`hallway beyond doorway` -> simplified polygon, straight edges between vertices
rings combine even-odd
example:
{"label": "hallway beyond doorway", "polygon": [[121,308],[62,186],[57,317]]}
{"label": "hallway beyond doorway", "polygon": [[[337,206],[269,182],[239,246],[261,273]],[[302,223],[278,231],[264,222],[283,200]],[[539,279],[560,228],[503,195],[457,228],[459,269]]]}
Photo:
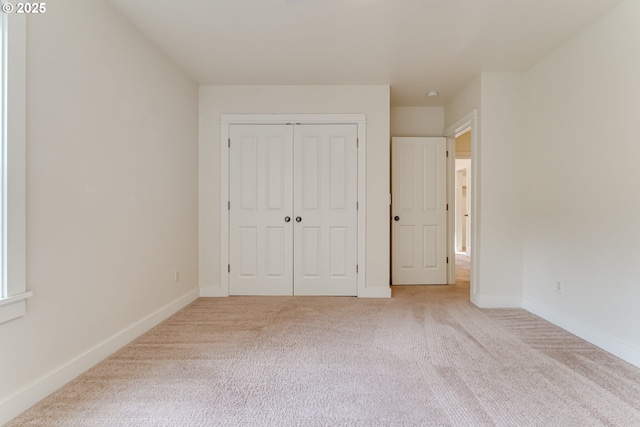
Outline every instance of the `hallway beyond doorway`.
{"label": "hallway beyond doorway", "polygon": [[456,253],[455,276],[455,285],[464,288],[468,290],[470,287],[470,257],[463,253]]}

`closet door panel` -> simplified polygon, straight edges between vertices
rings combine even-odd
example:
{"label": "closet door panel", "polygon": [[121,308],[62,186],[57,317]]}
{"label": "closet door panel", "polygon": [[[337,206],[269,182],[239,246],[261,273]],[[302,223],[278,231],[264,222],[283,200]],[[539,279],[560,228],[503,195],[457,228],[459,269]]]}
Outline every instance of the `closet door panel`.
{"label": "closet door panel", "polygon": [[291,126],[279,125],[231,125],[230,130],[230,229],[230,277],[229,286],[231,295],[291,295],[293,291],[293,220],[286,221],[287,217],[291,218],[293,209],[293,134]]}
{"label": "closet door panel", "polygon": [[303,125],[294,127],[294,213],[296,219],[294,234],[294,295],[357,295],[357,125]]}

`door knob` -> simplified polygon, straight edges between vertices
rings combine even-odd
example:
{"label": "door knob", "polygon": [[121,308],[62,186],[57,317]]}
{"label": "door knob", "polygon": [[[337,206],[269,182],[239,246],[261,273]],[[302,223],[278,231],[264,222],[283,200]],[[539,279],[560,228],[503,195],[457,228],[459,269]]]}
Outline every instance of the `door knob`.
{"label": "door knob", "polygon": [[399,219],[399,216],[395,216],[394,219],[395,221],[399,221],[400,217]]}
{"label": "door knob", "polygon": [[287,215],[284,219],[284,221],[288,223],[289,222],[291,221],[291,218],[288,216]]}
{"label": "door knob", "polygon": [[299,216],[295,218],[296,222],[301,222],[302,220],[303,219]]}

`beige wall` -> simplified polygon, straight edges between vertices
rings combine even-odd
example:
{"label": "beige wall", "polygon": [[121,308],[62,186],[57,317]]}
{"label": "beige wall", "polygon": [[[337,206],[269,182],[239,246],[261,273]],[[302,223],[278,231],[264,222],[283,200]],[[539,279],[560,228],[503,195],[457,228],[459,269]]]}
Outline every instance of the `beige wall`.
{"label": "beige wall", "polygon": [[200,151],[199,155],[200,193],[200,287],[207,290],[207,294],[215,294],[220,284],[220,114],[242,114],[287,113],[316,114],[365,113],[367,122],[366,160],[367,164],[366,183],[367,187],[366,236],[367,288],[389,287],[389,220],[390,162],[389,143],[390,127],[389,86],[201,86],[200,91]]}
{"label": "beige wall", "polygon": [[[101,358],[106,342],[164,308],[186,301],[196,295],[198,282],[204,287],[219,287],[219,118],[221,113],[365,113],[367,117],[367,287],[386,287],[389,279],[389,220],[388,216],[390,116],[396,133],[433,133],[440,127],[439,111],[420,107],[389,108],[389,86],[303,86],[201,87],[200,92],[200,132],[198,145],[198,88],[104,1],[69,0],[28,21],[27,141],[27,288],[35,294],[28,300],[26,317],[0,325],[2,380],[0,384],[0,424]],[[640,336],[637,303],[640,299],[635,262],[640,231],[633,213],[638,211],[636,160],[640,153],[634,131],[640,104],[640,58],[632,53],[640,51],[640,1],[628,0],[524,74],[483,72],[443,108],[446,128],[475,109],[478,113],[478,222],[481,232],[478,252],[473,254],[478,281],[474,302],[482,306],[514,306],[524,298],[526,307],[640,365]],[[181,269],[181,283],[173,283],[173,269]],[[562,281],[563,293],[556,293],[556,281]]]}
{"label": "beige wall", "polygon": [[522,287],[522,241],[521,237],[519,191],[521,179],[519,169],[521,143],[522,111],[521,75],[514,73],[482,73],[445,106],[445,121],[449,127],[473,111],[477,111],[477,152],[472,153],[475,166],[473,189],[477,210],[472,220],[477,234],[472,252],[474,273],[471,300],[480,307],[517,307],[521,305]]}
{"label": "beige wall", "polygon": [[[471,133],[472,132],[468,131],[458,136],[455,140],[456,157],[465,158],[471,154]],[[463,155],[465,157],[459,157]]]}
{"label": "beige wall", "polygon": [[[181,304],[197,296],[197,85],[163,56],[105,1],[68,0],[48,6],[46,15],[29,18],[27,38],[27,289],[35,294],[27,302],[27,316],[1,325],[0,424],[70,379],[115,349],[111,338],[170,304]],[[174,283],[174,269],[181,270],[181,282]]]}
{"label": "beige wall", "polygon": [[[445,130],[474,110],[478,110],[480,108],[481,96],[481,76],[478,75],[459,93],[445,105]],[[479,110],[478,112],[479,116],[481,113]]]}
{"label": "beige wall", "polygon": [[[636,130],[640,108],[640,20],[640,1],[626,1],[525,74],[524,79],[528,139],[524,153],[526,160],[524,246],[524,297],[538,312],[599,344],[608,343],[619,350],[618,354],[640,366],[640,312],[637,305],[640,298],[637,264],[640,235],[637,161],[640,151]],[[557,280],[562,282],[562,294],[556,291]]]}
{"label": "beige wall", "polygon": [[[640,367],[640,332],[636,326],[640,321],[636,303],[640,298],[634,261],[640,230],[632,213],[640,210],[640,201],[637,197],[635,161],[640,154],[634,127],[640,107],[640,60],[629,52],[640,51],[640,1],[626,1],[525,73],[483,73],[445,107],[445,121],[448,127],[475,109],[478,114],[477,151],[473,157],[479,166],[477,187],[479,242],[474,257],[478,291],[471,299],[480,306],[514,306],[518,304]],[[558,281],[563,289],[557,293]]]}
{"label": "beige wall", "polygon": [[525,139],[523,135],[522,92],[522,78],[520,73],[483,73],[481,77],[482,98],[481,102],[479,148],[478,184],[480,225],[478,238],[479,246],[475,254],[478,258],[478,294],[474,300],[482,306],[517,306],[521,305],[522,289],[522,208],[521,193],[523,150]]}
{"label": "beige wall", "polygon": [[391,107],[391,120],[390,124],[391,132],[391,136],[406,137],[437,136],[442,136],[444,129],[444,107]]}

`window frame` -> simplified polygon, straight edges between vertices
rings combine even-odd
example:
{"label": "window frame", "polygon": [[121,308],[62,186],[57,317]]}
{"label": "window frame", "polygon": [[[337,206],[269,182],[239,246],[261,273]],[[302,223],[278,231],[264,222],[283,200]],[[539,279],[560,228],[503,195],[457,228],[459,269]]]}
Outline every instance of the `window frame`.
{"label": "window frame", "polygon": [[23,316],[26,312],[26,299],[33,295],[26,291],[26,119],[26,14],[6,14],[0,12],[2,16],[2,103],[2,173],[2,255],[1,259],[2,265],[0,301],[0,324]]}

